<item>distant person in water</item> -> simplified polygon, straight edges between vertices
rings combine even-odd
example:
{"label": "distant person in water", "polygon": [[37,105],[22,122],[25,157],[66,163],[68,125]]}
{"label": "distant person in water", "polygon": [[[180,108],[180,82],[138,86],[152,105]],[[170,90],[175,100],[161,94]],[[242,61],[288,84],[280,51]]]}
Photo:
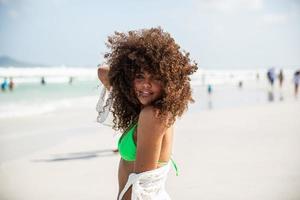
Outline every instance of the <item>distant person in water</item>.
{"label": "distant person in water", "polygon": [[43,76],[41,79],[41,84],[44,85],[46,84],[45,78]]}
{"label": "distant person in water", "polygon": [[69,80],[69,81],[70,86],[73,82],[73,77],[70,77]]}
{"label": "distant person in water", "polygon": [[294,91],[295,97],[298,97],[298,91],[300,80],[300,70],[299,70],[295,72],[294,75],[294,80],[293,78],[294,84]]}
{"label": "distant person in water", "polygon": [[7,77],[6,76],[1,84],[1,89],[2,91],[6,91],[8,85],[7,81]]}
{"label": "distant person in water", "polygon": [[273,87],[275,79],[275,69],[274,68],[270,68],[267,73],[267,77],[272,87]]}
{"label": "distant person in water", "polygon": [[256,80],[258,81],[260,77],[259,73],[257,73],[256,76]]}
{"label": "distant person in water", "polygon": [[14,78],[10,77],[9,85],[7,86],[9,86],[9,90],[12,91],[14,89],[14,85],[15,85],[13,81],[13,79]]}
{"label": "distant person in water", "polygon": [[282,86],[284,79],[283,71],[281,68],[279,75],[278,73],[279,85],[281,89],[282,87]]}

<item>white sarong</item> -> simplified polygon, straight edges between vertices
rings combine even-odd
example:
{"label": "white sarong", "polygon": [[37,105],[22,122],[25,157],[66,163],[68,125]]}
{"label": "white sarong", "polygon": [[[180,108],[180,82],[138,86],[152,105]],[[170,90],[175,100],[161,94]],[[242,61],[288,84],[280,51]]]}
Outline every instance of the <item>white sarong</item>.
{"label": "white sarong", "polygon": [[170,162],[164,166],[153,170],[143,172],[138,174],[132,172],[129,176],[126,184],[119,196],[118,200],[122,200],[123,196],[130,187],[132,185],[132,189],[131,200],[170,200],[170,198],[165,189],[165,184],[170,167]]}

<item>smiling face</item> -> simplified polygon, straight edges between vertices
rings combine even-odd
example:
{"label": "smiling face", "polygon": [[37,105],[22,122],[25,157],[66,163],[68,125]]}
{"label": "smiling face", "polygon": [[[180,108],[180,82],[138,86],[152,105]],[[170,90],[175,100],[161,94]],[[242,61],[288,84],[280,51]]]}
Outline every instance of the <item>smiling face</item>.
{"label": "smiling face", "polygon": [[136,74],[133,83],[136,96],[140,103],[144,106],[149,105],[154,101],[161,97],[162,93],[162,89],[163,85],[161,79],[157,76],[151,74],[145,71]]}

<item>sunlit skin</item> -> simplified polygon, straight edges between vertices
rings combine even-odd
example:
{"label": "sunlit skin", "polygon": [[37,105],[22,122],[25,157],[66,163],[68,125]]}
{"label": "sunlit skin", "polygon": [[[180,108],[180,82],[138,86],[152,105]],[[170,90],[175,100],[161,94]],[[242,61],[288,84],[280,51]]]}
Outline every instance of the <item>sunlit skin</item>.
{"label": "sunlit skin", "polygon": [[[175,41],[168,32],[163,31],[161,27],[156,28],[133,30],[126,32],[116,32],[108,38],[106,45],[109,51],[104,54],[105,61],[109,66],[105,69],[98,69],[99,78],[105,86],[111,89],[112,104],[111,111],[113,115],[113,129],[124,132],[118,141],[118,146],[120,154],[120,160],[118,174],[119,191],[118,196],[123,200],[129,200],[143,190],[142,199],[157,199],[161,197],[168,199],[168,194],[165,187],[167,177],[167,173],[173,163],[176,170],[177,169],[171,158],[173,139],[173,127],[178,117],[182,116],[186,110],[188,103],[193,102],[189,76],[193,74],[197,69],[197,63],[189,58],[189,53],[183,50]],[[157,171],[166,171],[160,176],[142,176],[145,174],[151,174]],[[137,177],[141,177],[142,180],[129,179],[131,174]],[[123,187],[128,183],[129,188]],[[154,170],[161,167],[161,170]]]}
{"label": "sunlit skin", "polygon": [[[133,88],[137,98],[141,104],[142,108],[138,122],[139,125],[134,135],[134,141],[137,146],[137,153],[135,161],[128,161],[120,159],[118,174],[119,190],[118,195],[124,187],[128,179],[129,173],[139,173],[157,168],[161,166],[157,161],[166,162],[170,159],[172,147],[173,126],[166,128],[160,119],[156,117],[156,110],[151,105],[151,103],[161,97],[164,85],[159,77],[144,71],[143,71],[135,75],[133,82]],[[98,77],[107,88],[111,87],[108,81],[107,76],[109,69],[108,67],[103,67],[98,69]],[[131,187],[124,195],[122,200],[131,200]]]}
{"label": "sunlit skin", "polygon": [[110,67],[105,66],[101,66],[100,68],[100,65],[97,71],[98,71],[97,75],[98,73],[98,77],[99,79],[102,83],[107,89],[110,89],[110,86],[108,78],[109,68]]}
{"label": "sunlit skin", "polygon": [[136,74],[135,78],[133,82],[135,93],[137,98],[142,105],[143,107],[149,105],[160,97],[162,93],[162,89],[163,85],[162,82],[159,77],[151,74],[145,71],[139,72],[141,73]]}

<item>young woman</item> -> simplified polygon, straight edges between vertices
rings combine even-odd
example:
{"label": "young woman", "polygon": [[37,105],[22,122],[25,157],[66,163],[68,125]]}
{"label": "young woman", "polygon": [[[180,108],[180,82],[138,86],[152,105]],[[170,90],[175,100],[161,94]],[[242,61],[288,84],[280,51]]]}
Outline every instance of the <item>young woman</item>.
{"label": "young woman", "polygon": [[187,108],[189,102],[193,101],[191,95],[190,80],[189,76],[197,70],[197,64],[191,62],[188,53],[183,53],[169,33],[165,32],[160,28],[153,28],[121,33],[117,32],[108,38],[107,47],[111,50],[105,56],[107,67],[99,67],[98,72],[99,78],[106,87],[110,88],[113,101],[111,110],[113,114],[114,129],[123,131],[123,133],[119,140],[118,147],[121,158],[119,164],[118,178],[119,180],[119,190],[118,199],[170,199],[165,190],[165,181],[170,165],[176,166],[171,158],[172,150],[173,126],[177,117],[181,116]]}

